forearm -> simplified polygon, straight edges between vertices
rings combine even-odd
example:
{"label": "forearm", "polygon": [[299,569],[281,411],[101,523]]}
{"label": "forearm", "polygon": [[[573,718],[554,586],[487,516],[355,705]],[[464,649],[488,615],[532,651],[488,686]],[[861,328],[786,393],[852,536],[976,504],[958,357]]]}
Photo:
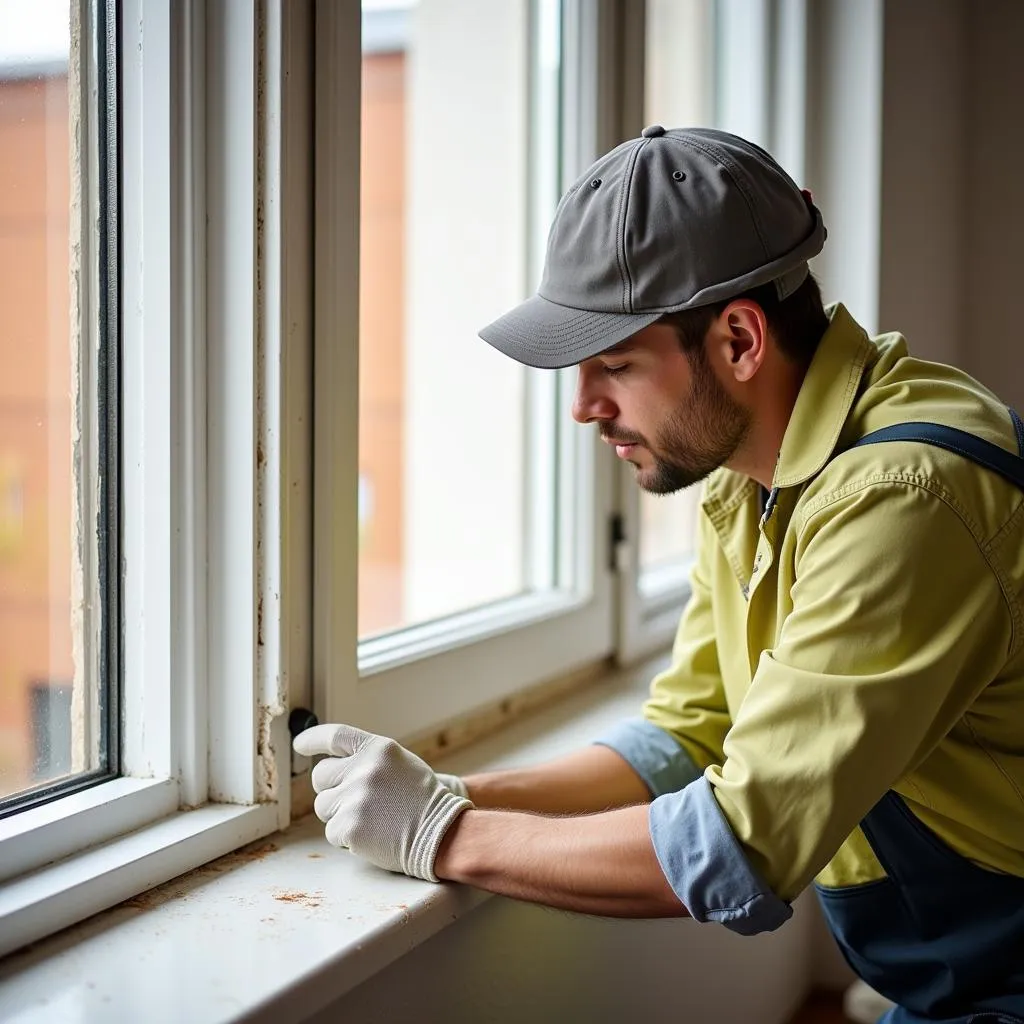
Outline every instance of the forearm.
{"label": "forearm", "polygon": [[470,796],[478,808],[523,810],[546,814],[586,814],[648,802],[652,797],[646,785],[624,759],[608,747],[593,745],[541,765],[464,777]]}
{"label": "forearm", "polygon": [[467,810],[454,822],[443,841],[434,866],[439,878],[463,882],[491,892],[567,910],[598,915],[637,918],[688,915],[670,887],[658,863],[648,829],[647,806],[635,806],[599,814],[571,817],[551,817],[506,811]]}

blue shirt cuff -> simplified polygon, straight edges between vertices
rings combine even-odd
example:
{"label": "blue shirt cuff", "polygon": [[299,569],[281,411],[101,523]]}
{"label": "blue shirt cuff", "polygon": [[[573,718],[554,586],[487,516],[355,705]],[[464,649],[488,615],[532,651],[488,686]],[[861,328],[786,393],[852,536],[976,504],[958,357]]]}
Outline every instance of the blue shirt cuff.
{"label": "blue shirt cuff", "polygon": [[649,828],[657,858],[669,884],[695,920],[717,922],[740,934],[751,935],[776,929],[792,916],[792,908],[772,892],[753,871],[737,839],[719,806],[710,783],[702,776],[680,792],[661,796],[652,802],[649,811]]}
{"label": "blue shirt cuff", "polygon": [[684,748],[666,731],[643,718],[632,718],[621,721],[595,740],[596,744],[607,746],[624,758],[643,780],[654,797],[680,790],[700,776],[701,772]]}

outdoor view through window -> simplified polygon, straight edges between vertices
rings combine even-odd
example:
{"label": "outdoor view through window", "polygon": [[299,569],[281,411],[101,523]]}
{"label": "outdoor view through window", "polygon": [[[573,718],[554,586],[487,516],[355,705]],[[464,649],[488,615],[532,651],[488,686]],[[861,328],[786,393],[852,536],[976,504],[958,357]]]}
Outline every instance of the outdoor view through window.
{"label": "outdoor view through window", "polygon": [[[539,588],[529,569],[540,525],[556,516],[554,488],[538,483],[537,473],[554,474],[557,430],[571,429],[567,410],[531,405],[529,393],[537,378],[477,340],[476,330],[532,293],[538,283],[548,226],[560,193],[559,114],[563,11],[557,0],[363,0],[362,180],[359,465],[359,635],[364,638],[467,610]],[[672,126],[708,122],[713,113],[713,0],[648,0],[646,118]],[[692,554],[699,487],[677,496],[641,498],[640,585]],[[668,40],[685,40],[685,61],[672,51]]]}
{"label": "outdoor view through window", "polygon": [[18,800],[63,777],[81,777],[102,767],[98,677],[85,666],[82,623],[90,599],[78,536],[86,536],[95,547],[96,529],[78,531],[80,501],[75,489],[93,446],[76,424],[89,422],[89,403],[82,400],[77,382],[92,379],[87,349],[77,282],[83,273],[80,225],[91,221],[95,235],[95,202],[90,203],[78,168],[86,159],[88,130],[74,106],[82,92],[69,68],[77,66],[72,46],[71,4],[66,0],[0,0],[0,310],[0,600],[0,814],[21,805]]}
{"label": "outdoor view through window", "polygon": [[[363,39],[359,494],[359,634],[363,637],[451,615],[537,588],[528,568],[534,536],[528,526],[539,500],[532,476],[556,444],[554,418],[540,430],[545,449],[539,456],[531,437],[528,372],[477,339],[476,331],[533,291],[539,269],[536,223],[549,221],[558,196],[559,3],[555,0],[363,0]],[[538,517],[555,523],[554,498]]]}

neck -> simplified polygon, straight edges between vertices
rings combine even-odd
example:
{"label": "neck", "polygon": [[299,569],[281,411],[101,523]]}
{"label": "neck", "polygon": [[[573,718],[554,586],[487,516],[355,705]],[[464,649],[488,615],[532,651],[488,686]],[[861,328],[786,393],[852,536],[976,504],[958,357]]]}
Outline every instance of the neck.
{"label": "neck", "polygon": [[775,375],[766,375],[749,408],[751,413],[751,426],[747,436],[726,466],[751,478],[767,489],[772,487],[775,470],[784,437],[807,369],[784,361]]}

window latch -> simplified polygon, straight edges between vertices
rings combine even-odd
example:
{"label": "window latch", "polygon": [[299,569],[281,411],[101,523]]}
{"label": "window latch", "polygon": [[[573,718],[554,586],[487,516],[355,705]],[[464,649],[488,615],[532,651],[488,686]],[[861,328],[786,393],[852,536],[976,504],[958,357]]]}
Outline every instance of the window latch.
{"label": "window latch", "polygon": [[622,573],[628,570],[631,564],[631,551],[626,533],[624,517],[620,514],[613,514],[609,522],[609,538],[610,544],[609,567],[613,572]]}

